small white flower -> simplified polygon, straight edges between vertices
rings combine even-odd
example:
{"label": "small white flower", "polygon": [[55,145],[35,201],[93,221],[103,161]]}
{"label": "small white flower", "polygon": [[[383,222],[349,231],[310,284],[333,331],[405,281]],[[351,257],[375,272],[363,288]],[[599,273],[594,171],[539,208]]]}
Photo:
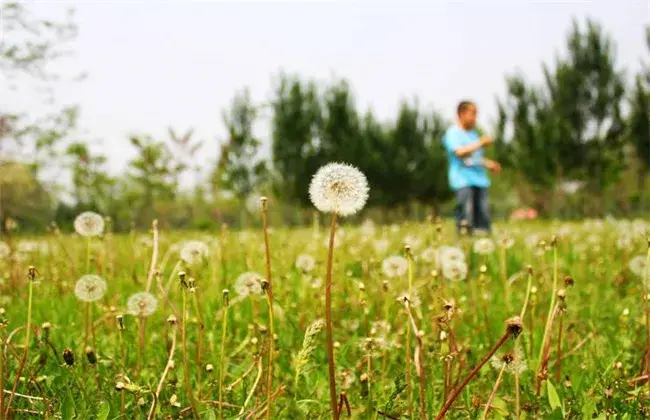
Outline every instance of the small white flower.
{"label": "small white flower", "polygon": [[81,277],[76,283],[74,293],[79,300],[85,302],[93,302],[102,298],[107,290],[107,284],[100,276],[89,274]]}
{"label": "small white flower", "polygon": [[187,263],[192,265],[199,263],[208,258],[209,253],[209,249],[207,245],[203,242],[199,241],[189,241],[184,243],[181,249],[180,254],[181,259]]}
{"label": "small white flower", "polygon": [[140,292],[130,296],[127,302],[127,306],[128,312],[132,315],[142,317],[147,317],[153,314],[157,307],[157,299],[151,294],[147,292]]}
{"label": "small white flower", "polygon": [[369,188],[365,175],[355,167],[347,164],[339,163],[330,163],[320,168],[313,177],[309,189],[310,198],[315,207],[319,210],[326,213],[336,213],[342,216],[348,216],[356,213],[364,207],[368,197]]}
{"label": "small white flower", "polygon": [[386,258],[382,263],[382,268],[383,272],[387,277],[391,278],[396,277],[400,277],[406,274],[408,268],[408,264],[407,260],[403,257],[396,255]]}
{"label": "small white flower", "polygon": [[88,211],[82,213],[77,216],[74,222],[74,228],[77,233],[82,236],[87,237],[99,236],[103,233],[105,225],[103,217],[95,212]]}
{"label": "small white flower", "polygon": [[296,259],[295,266],[303,272],[306,273],[310,272],[314,269],[316,262],[314,257],[308,254],[300,254]]}
{"label": "small white flower", "polygon": [[234,286],[235,290],[240,296],[244,297],[250,294],[254,295],[258,295],[262,293],[262,280],[264,279],[260,274],[253,272],[246,272],[238,276]]}
{"label": "small white flower", "polygon": [[493,253],[495,249],[495,245],[493,241],[489,238],[481,238],[476,240],[473,245],[473,249],[475,253],[483,255],[487,255]]}

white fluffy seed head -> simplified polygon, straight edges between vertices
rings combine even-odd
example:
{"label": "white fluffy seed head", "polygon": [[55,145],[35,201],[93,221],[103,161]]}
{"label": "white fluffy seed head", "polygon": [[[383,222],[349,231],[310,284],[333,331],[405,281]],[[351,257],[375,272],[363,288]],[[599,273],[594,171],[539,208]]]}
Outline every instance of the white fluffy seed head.
{"label": "white fluffy seed head", "polygon": [[103,217],[95,212],[88,211],[82,213],[77,216],[74,222],[74,228],[77,233],[82,236],[87,237],[99,236],[103,233],[105,225]]}
{"label": "white fluffy seed head", "polygon": [[151,294],[147,292],[140,292],[133,295],[128,299],[127,306],[128,312],[132,315],[142,317],[147,317],[153,314],[157,307],[157,299]]}
{"label": "white fluffy seed head", "polygon": [[237,294],[243,297],[250,295],[258,295],[262,293],[262,282],[264,279],[260,274],[253,272],[246,272],[238,276],[234,287]]}
{"label": "white fluffy seed head", "polygon": [[107,290],[107,283],[100,277],[96,275],[90,274],[81,277],[76,283],[74,293],[79,300],[85,302],[93,302],[102,298]]}
{"label": "white fluffy seed head", "polygon": [[320,168],[313,177],[309,189],[310,198],[315,207],[319,210],[326,213],[336,213],[341,216],[347,216],[355,214],[363,208],[368,198],[369,188],[367,180],[364,174],[354,166],[343,163],[330,163]]}
{"label": "white fluffy seed head", "polygon": [[204,242],[200,241],[188,241],[183,244],[180,253],[181,259],[188,264],[192,265],[200,263],[207,259],[209,255],[209,248]]}
{"label": "white fluffy seed head", "polygon": [[404,257],[397,255],[391,256],[383,260],[382,265],[382,270],[385,275],[390,278],[400,277],[406,274],[408,267],[408,262]]}

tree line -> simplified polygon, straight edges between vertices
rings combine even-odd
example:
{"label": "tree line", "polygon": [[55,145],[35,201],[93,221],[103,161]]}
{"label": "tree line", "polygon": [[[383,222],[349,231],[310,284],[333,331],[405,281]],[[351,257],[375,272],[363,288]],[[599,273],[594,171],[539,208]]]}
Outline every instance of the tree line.
{"label": "tree line", "polygon": [[[0,221],[15,220],[27,230],[45,228],[54,220],[59,226],[69,225],[78,212],[91,209],[110,217],[115,229],[145,228],[154,217],[170,227],[208,228],[224,222],[238,224],[255,217],[250,205],[261,193],[275,200],[276,217],[301,222],[308,220],[307,184],[319,166],[335,160],[354,164],[366,174],[373,189],[369,204],[381,217],[430,207],[441,213],[450,212],[452,194],[448,187],[446,155],[441,142],[445,129],[454,122],[446,120],[436,110],[423,107],[415,99],[397,104],[395,116],[387,121],[358,108],[351,86],[342,78],[325,85],[295,75],[282,73],[273,78],[273,93],[264,104],[254,103],[247,88],[237,93],[221,117],[228,134],[219,144],[219,152],[207,172],[194,163],[205,144],[195,139],[192,130],[180,134],[171,128],[164,139],[142,134],[127,139],[136,153],[123,174],[113,176],[107,169],[108,157],[93,152],[86,141],[71,141],[80,111],[75,107],[53,110],[52,115],[38,116],[0,110]],[[570,217],[611,214],[628,216],[650,211],[650,193],[646,191],[650,176],[650,65],[647,59],[638,75],[629,75],[616,61],[613,40],[598,23],[590,20],[572,25],[566,40],[566,52],[550,64],[542,64],[543,80],[535,83],[522,74],[506,75],[507,93],[498,99],[498,120],[484,131],[495,134],[496,143],[490,151],[506,168],[495,182],[492,197],[498,214],[504,215],[517,206],[533,206],[544,215]],[[60,50],[74,41],[77,30],[71,14],[65,22],[44,21],[32,16],[22,4],[8,3],[1,7],[5,35],[1,41],[0,66],[8,77],[34,84],[51,85],[53,76],[47,73],[48,63],[61,58]],[[255,134],[254,126],[262,118],[270,119],[270,153]],[[192,178],[192,187],[182,187],[181,178]],[[69,175],[69,184],[58,181]]]}

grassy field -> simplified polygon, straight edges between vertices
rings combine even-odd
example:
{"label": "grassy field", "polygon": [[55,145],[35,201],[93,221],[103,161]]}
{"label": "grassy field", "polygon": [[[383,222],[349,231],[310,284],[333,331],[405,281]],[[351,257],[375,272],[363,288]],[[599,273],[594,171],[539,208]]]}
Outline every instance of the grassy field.
{"label": "grassy field", "polygon": [[[203,233],[160,231],[113,236],[108,226],[103,235],[88,238],[55,232],[39,238],[6,237],[0,249],[0,336],[2,343],[0,418],[50,417],[68,419],[209,418],[286,419],[331,418],[324,304],[328,247],[328,227],[287,230],[273,225],[268,230],[271,278],[268,284],[263,229]],[[332,282],[332,317],[337,401],[341,402],[341,418],[377,419],[436,418],[449,400],[447,418],[638,419],[650,414],[650,384],[644,379],[650,369],[644,361],[648,339],[644,282],[650,223],[592,219],[581,223],[514,223],[498,225],[492,238],[457,237],[451,224],[435,222],[377,226],[368,221],[359,226],[340,225],[335,236]],[[272,323],[269,315],[270,289],[273,295]]]}

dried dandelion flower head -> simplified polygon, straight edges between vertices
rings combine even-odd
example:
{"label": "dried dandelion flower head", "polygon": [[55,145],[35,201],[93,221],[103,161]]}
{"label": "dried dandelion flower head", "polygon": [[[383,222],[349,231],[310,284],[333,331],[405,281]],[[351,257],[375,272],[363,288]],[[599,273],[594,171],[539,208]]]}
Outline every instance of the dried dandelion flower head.
{"label": "dried dandelion flower head", "polygon": [[151,293],[145,292],[139,292],[129,297],[127,304],[127,309],[130,314],[136,316],[143,317],[147,317],[153,314],[157,307],[157,300]]}
{"label": "dried dandelion flower head", "polygon": [[189,241],[184,243],[181,249],[180,254],[181,259],[188,264],[196,264],[201,262],[207,258],[209,254],[209,249],[207,245],[203,242],[199,241]]}
{"label": "dried dandelion flower head", "polygon": [[383,260],[382,265],[382,270],[385,275],[390,278],[399,277],[403,276],[407,271],[408,267],[408,263],[406,259],[401,256],[396,255],[394,256],[390,256]]}
{"label": "dried dandelion flower head", "polygon": [[326,213],[336,213],[341,216],[348,216],[356,213],[363,208],[368,198],[369,188],[367,180],[364,174],[355,167],[351,165],[342,163],[330,163],[320,168],[313,177],[309,189],[310,198],[314,206],[319,210]]}
{"label": "dried dandelion flower head", "polygon": [[77,216],[74,222],[74,228],[77,233],[82,236],[87,237],[99,236],[103,233],[105,225],[104,217],[94,212],[88,211],[82,213]]}
{"label": "dried dandelion flower head", "polygon": [[514,373],[522,374],[527,368],[527,364],[521,349],[517,346],[513,352],[507,353],[501,357],[493,356],[490,361],[493,368],[500,371],[500,370],[505,368],[505,371],[510,374],[516,374]]}
{"label": "dried dandelion flower head", "polygon": [[102,298],[107,290],[107,282],[100,277],[92,274],[88,274],[83,276],[76,282],[74,292],[76,296],[80,301],[87,302],[93,302]]}
{"label": "dried dandelion flower head", "polygon": [[489,238],[480,238],[475,241],[473,245],[473,249],[475,253],[483,255],[487,255],[493,253],[495,249],[495,245],[493,241]]}
{"label": "dried dandelion flower head", "polygon": [[238,276],[234,286],[235,290],[240,296],[244,297],[250,295],[258,295],[262,293],[262,280],[264,280],[263,276],[255,272],[246,272]]}
{"label": "dried dandelion flower head", "polygon": [[421,303],[421,300],[419,296],[415,290],[414,289],[410,295],[407,291],[401,294],[397,297],[397,301],[405,305],[408,304],[409,307],[419,307]]}
{"label": "dried dandelion flower head", "polygon": [[296,258],[295,265],[299,270],[305,273],[311,272],[315,267],[316,262],[314,257],[308,254],[301,254]]}

